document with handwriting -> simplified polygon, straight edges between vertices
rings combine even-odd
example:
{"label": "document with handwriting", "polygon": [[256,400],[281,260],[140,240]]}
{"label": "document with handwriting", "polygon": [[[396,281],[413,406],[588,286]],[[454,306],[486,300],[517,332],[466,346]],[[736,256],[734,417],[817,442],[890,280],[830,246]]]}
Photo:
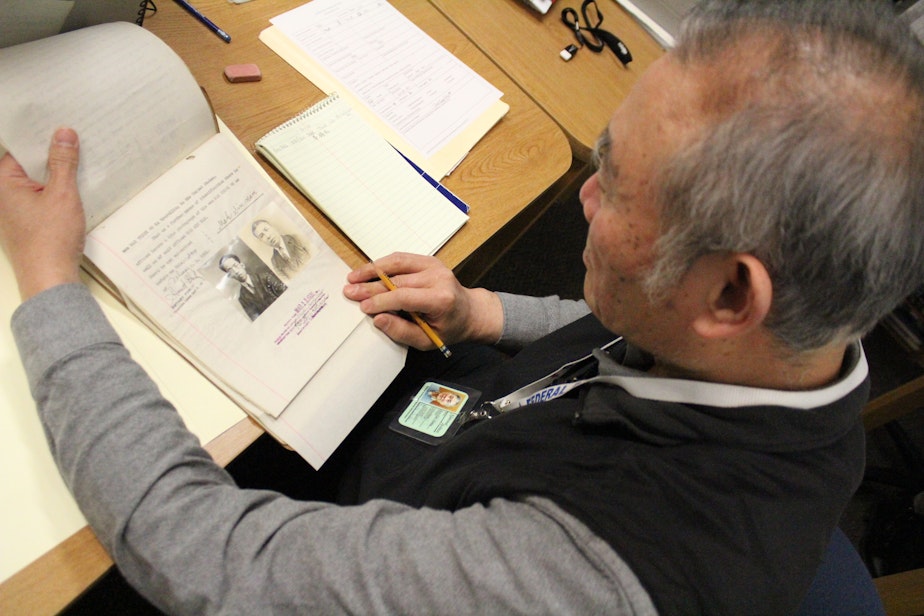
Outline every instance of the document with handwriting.
{"label": "document with handwriting", "polygon": [[270,20],[273,25],[261,32],[260,39],[326,93],[338,92],[390,143],[434,178],[440,179],[452,170],[477,142],[510,108],[501,99],[502,93],[384,0],[314,0]]}
{"label": "document with handwriting", "polygon": [[[188,67],[159,38],[133,24],[114,22],[6,48],[0,50],[0,83],[4,84],[0,104],[0,140],[17,158],[30,177],[44,177],[50,137],[59,125],[78,128],[81,148],[78,184],[90,229],[191,151],[212,136],[218,130],[212,113]],[[88,73],[84,83],[75,80]]]}
{"label": "document with handwriting", "polygon": [[[269,431],[319,468],[402,367],[405,350],[374,329],[355,303],[344,299],[342,290],[349,268],[310,226],[252,156],[225,127],[221,131],[199,86],[173,51],[151,33],[130,23],[117,23],[87,28],[0,51],[0,79],[7,87],[0,103],[0,144],[26,165],[31,176],[43,178],[49,142],[55,126],[73,126],[82,141],[78,183],[86,207],[89,230],[85,249],[86,269],[117,295],[131,311]],[[138,71],[137,56],[143,51],[146,70]],[[38,77],[52,86],[33,88]]]}
{"label": "document with handwriting", "polygon": [[349,270],[301,217],[279,200],[251,166],[241,160],[235,145],[221,132],[168,171],[89,233],[85,251],[90,260],[173,338],[209,366],[220,367],[224,383],[271,417],[279,416],[314,372],[325,362],[363,318],[361,312],[339,292]]}
{"label": "document with handwriting", "polygon": [[294,40],[320,63],[340,82],[427,156],[441,148],[464,126],[478,117],[500,97],[500,92],[445,49],[384,0],[314,0],[271,20],[272,24]]}

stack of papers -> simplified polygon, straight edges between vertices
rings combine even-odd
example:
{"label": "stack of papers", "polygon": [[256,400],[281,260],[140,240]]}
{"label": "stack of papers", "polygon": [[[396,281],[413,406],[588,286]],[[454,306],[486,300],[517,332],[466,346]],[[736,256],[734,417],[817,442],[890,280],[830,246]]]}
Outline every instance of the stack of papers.
{"label": "stack of papers", "polygon": [[327,94],[337,92],[344,99],[393,146],[432,177],[439,179],[450,173],[474,145],[510,108],[500,100],[502,93],[454,56],[384,0],[314,0],[271,20],[272,26],[261,33],[260,39]]}

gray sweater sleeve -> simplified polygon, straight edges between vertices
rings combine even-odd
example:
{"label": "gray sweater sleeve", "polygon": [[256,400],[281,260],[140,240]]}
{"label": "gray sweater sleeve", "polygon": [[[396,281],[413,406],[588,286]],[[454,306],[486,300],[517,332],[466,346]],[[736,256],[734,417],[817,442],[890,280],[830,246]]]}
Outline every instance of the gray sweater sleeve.
{"label": "gray sweater sleeve", "polygon": [[590,309],[584,301],[564,300],[557,296],[535,297],[498,292],[504,315],[504,328],[497,346],[510,350],[516,350],[590,313]]}
{"label": "gray sweater sleeve", "polygon": [[130,357],[85,287],[76,284],[57,287],[26,301],[13,315],[13,330],[50,447],[65,480],[95,532],[129,581],[160,609],[177,614],[342,613],[555,613],[654,614],[650,599],[628,567],[600,538],[548,500],[530,496],[517,501],[499,500],[453,512],[413,508],[383,500],[346,508],[323,503],[295,501],[273,492],[241,489],[206,453],[141,368]]}

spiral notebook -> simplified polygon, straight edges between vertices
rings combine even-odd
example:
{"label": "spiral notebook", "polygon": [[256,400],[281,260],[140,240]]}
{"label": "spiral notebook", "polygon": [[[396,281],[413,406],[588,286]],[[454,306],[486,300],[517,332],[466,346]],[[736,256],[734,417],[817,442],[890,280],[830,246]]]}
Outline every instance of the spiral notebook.
{"label": "spiral notebook", "polygon": [[440,185],[431,182],[410,164],[338,94],[334,93],[259,139],[255,145],[257,150],[328,217],[367,257],[374,260],[397,251],[433,255],[469,218]]}

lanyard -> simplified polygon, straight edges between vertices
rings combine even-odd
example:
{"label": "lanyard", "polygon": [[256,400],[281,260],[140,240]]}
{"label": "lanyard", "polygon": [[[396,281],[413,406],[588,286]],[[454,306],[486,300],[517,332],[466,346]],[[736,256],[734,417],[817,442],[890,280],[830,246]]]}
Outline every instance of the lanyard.
{"label": "lanyard", "polygon": [[[557,370],[500,398],[485,402],[470,411],[464,422],[493,418],[502,413],[529,405],[558,398],[575,389],[591,382],[609,382],[614,380],[607,376],[596,376],[582,379],[578,376],[593,365],[594,355],[591,353],[577,360],[567,363]],[[620,336],[600,348],[605,351],[622,340]]]}

